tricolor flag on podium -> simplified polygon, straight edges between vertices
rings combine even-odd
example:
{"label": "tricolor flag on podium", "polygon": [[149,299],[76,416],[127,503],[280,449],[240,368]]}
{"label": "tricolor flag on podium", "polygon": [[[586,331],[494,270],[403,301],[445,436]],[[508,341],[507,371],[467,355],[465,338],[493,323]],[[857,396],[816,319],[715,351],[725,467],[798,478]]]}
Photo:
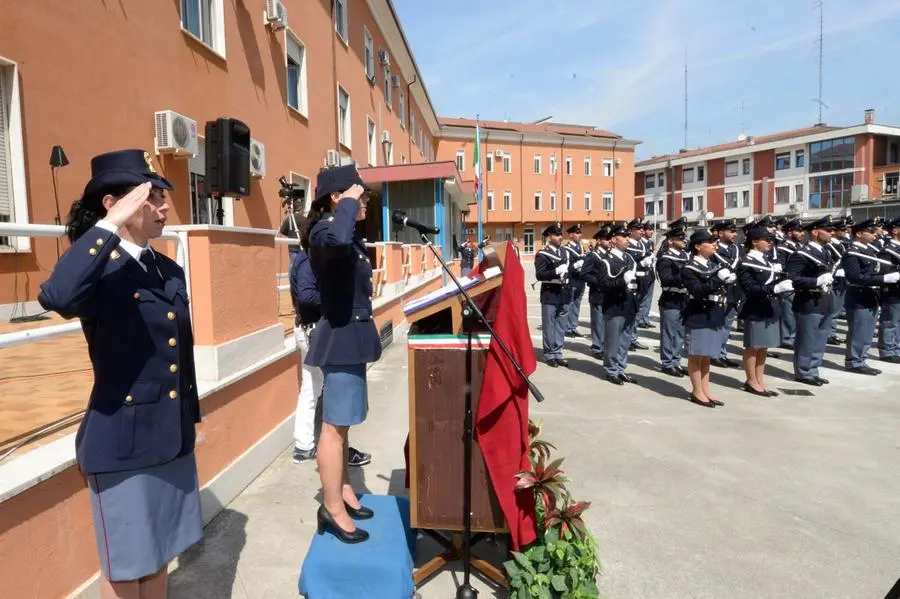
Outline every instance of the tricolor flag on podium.
{"label": "tricolor flag on podium", "polygon": [[480,147],[480,134],[479,115],[476,115],[476,121],[475,144],[473,158],[473,170],[475,174],[475,180],[477,207],[478,216],[477,221],[477,235],[476,244],[481,242],[483,238],[482,223],[482,197],[481,174]]}

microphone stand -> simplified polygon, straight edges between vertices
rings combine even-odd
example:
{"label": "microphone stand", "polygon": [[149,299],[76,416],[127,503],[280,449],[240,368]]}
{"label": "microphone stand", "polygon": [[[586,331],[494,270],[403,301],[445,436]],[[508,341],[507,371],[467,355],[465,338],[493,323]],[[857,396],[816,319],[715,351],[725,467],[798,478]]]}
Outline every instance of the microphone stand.
{"label": "microphone stand", "polygon": [[463,556],[464,574],[463,583],[457,588],[456,599],[475,599],[478,593],[470,583],[471,567],[471,536],[472,456],[474,426],[472,408],[472,336],[474,326],[480,324],[484,326],[512,364],[537,401],[542,402],[545,398],[531,381],[505,344],[498,336],[489,322],[460,282],[452,272],[425,232],[418,229],[423,242],[440,262],[445,273],[449,275],[461,294],[465,297],[466,303],[462,311],[463,322],[467,335],[464,434],[464,444],[463,535]]}

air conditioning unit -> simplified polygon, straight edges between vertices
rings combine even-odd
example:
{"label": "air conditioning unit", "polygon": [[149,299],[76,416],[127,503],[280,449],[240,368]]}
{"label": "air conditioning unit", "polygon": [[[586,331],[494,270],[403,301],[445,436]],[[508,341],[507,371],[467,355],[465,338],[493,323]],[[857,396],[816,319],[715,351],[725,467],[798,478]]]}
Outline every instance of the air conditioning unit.
{"label": "air conditioning unit", "polygon": [[867,201],[869,199],[868,186],[867,184],[861,184],[859,185],[853,185],[851,188],[851,203],[855,203]]}
{"label": "air conditioning unit", "polygon": [[155,149],[157,154],[171,154],[190,157],[195,156],[198,152],[198,135],[197,122],[171,110],[155,111]]}
{"label": "air conditioning unit", "polygon": [[378,57],[379,63],[385,66],[390,67],[390,58],[389,53],[385,50],[379,50]]}
{"label": "air conditioning unit", "polygon": [[285,29],[288,25],[288,14],[287,9],[282,0],[266,0],[265,23],[275,31]]}
{"label": "air conditioning unit", "polygon": [[388,130],[384,130],[381,134],[381,142],[384,143],[389,143],[391,142],[391,138],[390,133]]}
{"label": "air conditioning unit", "polygon": [[259,141],[251,138],[250,143],[250,156],[249,160],[250,166],[250,173],[253,178],[261,178],[265,176],[265,145]]}
{"label": "air conditioning unit", "polygon": [[326,154],[326,167],[333,167],[338,165],[340,161],[340,155],[338,151],[334,150],[328,150]]}

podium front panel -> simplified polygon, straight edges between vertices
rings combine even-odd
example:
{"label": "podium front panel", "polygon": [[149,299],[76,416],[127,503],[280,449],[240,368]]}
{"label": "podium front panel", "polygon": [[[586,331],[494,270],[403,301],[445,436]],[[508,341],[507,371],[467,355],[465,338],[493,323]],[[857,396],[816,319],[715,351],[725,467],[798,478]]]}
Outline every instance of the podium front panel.
{"label": "podium front panel", "polygon": [[[411,527],[438,530],[463,530],[464,434],[466,375],[466,335],[423,335],[409,338],[410,448]],[[472,529],[481,532],[506,532],[505,521],[488,476],[482,453],[477,443],[472,444]],[[477,410],[485,362],[490,341],[489,335],[474,334],[472,350],[472,400],[473,420]]]}

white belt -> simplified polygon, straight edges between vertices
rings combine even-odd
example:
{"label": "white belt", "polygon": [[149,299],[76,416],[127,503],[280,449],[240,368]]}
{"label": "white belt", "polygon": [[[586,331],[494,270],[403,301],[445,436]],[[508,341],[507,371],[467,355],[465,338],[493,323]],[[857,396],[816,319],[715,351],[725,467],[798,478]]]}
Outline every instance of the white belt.
{"label": "white belt", "polygon": [[668,287],[663,287],[662,290],[664,292],[678,293],[683,294],[687,294],[688,292],[686,288]]}
{"label": "white belt", "polygon": [[647,271],[635,271],[635,275],[638,277],[643,277],[647,275]]}
{"label": "white belt", "polygon": [[716,302],[722,301],[724,298],[724,296],[718,295],[710,295],[705,298],[709,301]]}
{"label": "white belt", "polygon": [[637,284],[635,283],[628,283],[627,285],[627,289],[632,291],[637,289]]}
{"label": "white belt", "polygon": [[556,279],[558,280],[542,281],[542,283],[549,284],[558,284],[562,285],[566,284],[566,282],[562,280]]}

